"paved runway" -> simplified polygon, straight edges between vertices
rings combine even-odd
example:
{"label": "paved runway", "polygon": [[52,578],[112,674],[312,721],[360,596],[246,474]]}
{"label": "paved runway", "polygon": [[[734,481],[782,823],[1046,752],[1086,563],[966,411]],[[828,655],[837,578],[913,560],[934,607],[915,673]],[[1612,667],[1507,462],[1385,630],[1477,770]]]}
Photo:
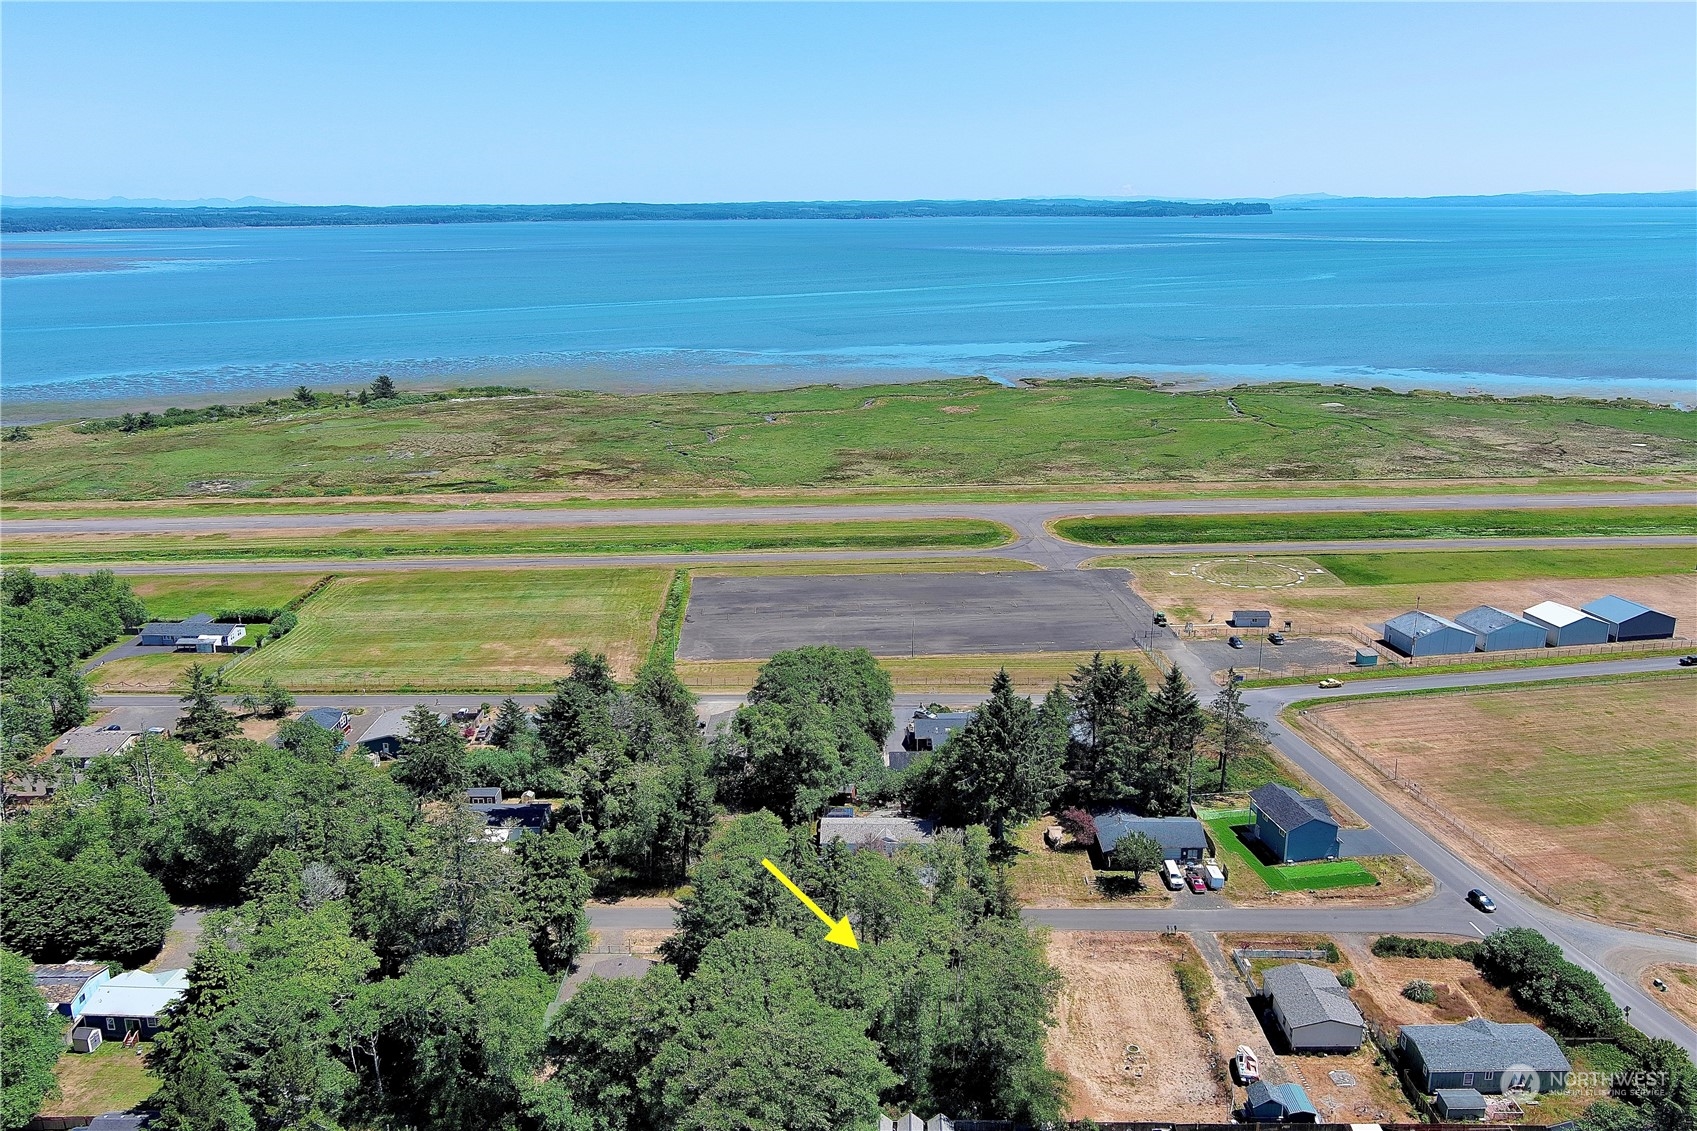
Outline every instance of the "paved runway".
{"label": "paved runway", "polygon": [[788,648],[822,644],[865,648],[879,655],[1014,653],[1123,649],[1154,632],[1152,610],[1128,588],[1129,575],[1121,569],[1093,571],[742,577],[698,577],[693,584],[678,656],[687,660],[763,659]]}

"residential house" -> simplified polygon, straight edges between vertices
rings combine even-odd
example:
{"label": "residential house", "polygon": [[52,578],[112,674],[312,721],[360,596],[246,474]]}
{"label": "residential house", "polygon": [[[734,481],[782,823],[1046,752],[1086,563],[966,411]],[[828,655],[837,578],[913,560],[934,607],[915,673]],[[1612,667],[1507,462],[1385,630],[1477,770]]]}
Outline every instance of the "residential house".
{"label": "residential house", "polygon": [[823,847],[835,841],[841,841],[852,850],[871,849],[891,856],[904,845],[930,841],[936,825],[932,821],[911,819],[891,814],[875,814],[862,817],[839,817],[827,816],[820,819],[817,837],[819,845]]}
{"label": "residential house", "polygon": [[1522,1023],[1497,1023],[1481,1017],[1458,1024],[1438,1025],[1408,1025],[1401,1028],[1398,1045],[1405,1067],[1423,1092],[1434,1093],[1440,1089],[1470,1088],[1487,1095],[1529,1088],[1534,1082],[1539,1093],[1564,1090],[1571,1065],[1554,1039],[1537,1025]]}
{"label": "residential house", "polygon": [[547,802],[531,802],[505,803],[469,803],[464,806],[466,811],[483,816],[485,823],[483,839],[492,843],[507,844],[518,838],[529,835],[538,835],[548,830],[552,819],[552,808]]}
{"label": "residential house", "polygon": [[246,627],[240,624],[228,624],[215,621],[209,614],[199,614],[182,621],[149,623],[138,631],[138,643],[144,646],[168,646],[176,649],[208,653],[232,646],[246,637]]}
{"label": "residential house", "polygon": [[1262,976],[1262,994],[1267,1000],[1272,1014],[1293,1052],[1349,1052],[1359,1047],[1365,1035],[1364,1018],[1349,996],[1348,991],[1330,971],[1302,963],[1292,963],[1268,969]]}
{"label": "residential house", "polygon": [[85,1004],[81,1019],[82,1025],[101,1029],[106,1039],[126,1038],[133,1034],[139,1039],[153,1039],[161,1024],[161,1016],[169,1005],[185,992],[189,984],[187,970],[173,969],[155,973],[141,970],[128,971],[112,978],[93,992]]}
{"label": "residential house", "polygon": [[125,752],[138,741],[140,734],[117,723],[76,726],[56,740],[52,749],[53,755],[77,770],[85,770],[96,758]]}
{"label": "residential house", "polygon": [[925,712],[915,716],[911,723],[912,747],[913,751],[922,751],[940,749],[952,734],[966,725],[974,717],[972,712]]}
{"label": "residential house", "polygon": [[1098,867],[1104,866],[1106,856],[1125,837],[1133,833],[1142,833],[1151,837],[1161,846],[1163,859],[1183,863],[1197,863],[1209,855],[1209,845],[1205,827],[1194,817],[1141,817],[1120,809],[1109,809],[1093,814],[1097,834],[1095,848],[1092,855]]}
{"label": "residential house", "polygon": [[364,753],[382,758],[393,758],[399,755],[402,744],[409,732],[407,716],[413,708],[396,708],[384,712],[377,716],[361,735],[358,745]]}
{"label": "residential house", "polygon": [[1261,1080],[1255,1080],[1248,1085],[1244,1112],[1249,1122],[1264,1123],[1314,1123],[1318,1121],[1318,1111],[1304,1089],[1298,1083],[1270,1084]]}
{"label": "residential house", "polygon": [[93,962],[70,962],[66,963],[32,965],[31,972],[34,985],[49,1005],[62,1015],[73,1019],[81,1017],[92,994],[111,980],[110,968],[105,964]]}
{"label": "residential house", "polygon": [[1250,795],[1257,838],[1271,851],[1278,862],[1287,863],[1335,858],[1340,855],[1339,825],[1323,800],[1303,797],[1288,787],[1278,783],[1269,783],[1252,791]]}
{"label": "residential house", "polygon": [[1676,621],[1673,616],[1618,596],[1608,595],[1581,606],[1583,612],[1604,622],[1609,628],[1609,641],[1624,641],[1670,639],[1674,634]]}

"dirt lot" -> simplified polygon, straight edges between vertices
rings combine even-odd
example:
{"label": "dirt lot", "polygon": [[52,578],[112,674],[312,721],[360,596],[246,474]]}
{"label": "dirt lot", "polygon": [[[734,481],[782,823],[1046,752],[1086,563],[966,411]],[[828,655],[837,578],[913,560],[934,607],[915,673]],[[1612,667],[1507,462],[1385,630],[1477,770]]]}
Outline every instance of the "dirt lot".
{"label": "dirt lot", "polygon": [[[1627,682],[1604,682],[1348,703],[1311,710],[1302,717],[1304,729],[1324,747],[1377,770],[1360,776],[1441,835],[1447,830],[1459,851],[1507,870],[1537,895],[1606,921],[1687,930],[1697,921],[1697,752],[1688,739],[1690,710],[1697,682],[1686,676],[1662,676]],[[1623,865],[1631,868],[1635,881],[1621,883]]]}
{"label": "dirt lot", "polygon": [[[1645,971],[1642,978],[1643,987],[1658,998],[1661,1004],[1677,1015],[1688,1025],[1697,1028],[1697,966],[1666,964],[1653,967]],[[1664,992],[1658,991],[1653,985],[1653,979],[1661,979],[1669,988]]]}
{"label": "dirt lot", "polygon": [[1417,607],[1452,615],[1486,603],[1516,612],[1546,599],[1577,606],[1610,592],[1667,611],[1687,627],[1697,622],[1697,588],[1689,575],[1609,579],[1493,581],[1411,585],[1345,585],[1309,558],[1290,557],[1224,565],[1225,559],[1137,559],[1133,564],[1134,588],[1150,605],[1174,617],[1222,626],[1235,608],[1270,609],[1275,624],[1291,619],[1298,634],[1322,632],[1331,627],[1362,629]]}
{"label": "dirt lot", "polygon": [[[1357,972],[1358,984],[1352,995],[1366,1017],[1392,1025],[1453,1023],[1479,1015],[1498,1022],[1533,1022],[1533,1018],[1521,1011],[1504,991],[1487,984],[1472,963],[1459,959],[1380,958],[1371,954],[1368,939],[1339,939],[1347,964]],[[1400,990],[1412,980],[1429,981],[1438,991],[1437,1001],[1427,1006],[1403,997]]]}
{"label": "dirt lot", "polygon": [[[1047,956],[1065,979],[1058,1010],[1058,1023],[1049,1040],[1049,1063],[1066,1076],[1072,1091],[1071,1116],[1076,1119],[1217,1122],[1224,1119],[1230,1103],[1215,1052],[1192,1025],[1172,967],[1184,953],[1184,944],[1156,936],[1112,933],[1056,932],[1051,936]],[[1126,1045],[1136,1044],[1147,1057],[1141,1078],[1126,1070]]]}

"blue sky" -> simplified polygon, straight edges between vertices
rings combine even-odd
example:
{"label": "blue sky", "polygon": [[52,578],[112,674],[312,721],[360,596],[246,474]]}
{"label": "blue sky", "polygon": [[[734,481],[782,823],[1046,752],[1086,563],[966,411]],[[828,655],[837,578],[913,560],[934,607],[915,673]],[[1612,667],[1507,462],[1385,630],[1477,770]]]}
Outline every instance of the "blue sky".
{"label": "blue sky", "polygon": [[1315,192],[1376,195],[1689,190],[1697,173],[1697,7],[1689,4],[836,4],[668,5],[4,3],[0,184],[8,195],[196,197],[256,195],[299,203],[667,201],[1084,195],[1226,197]]}

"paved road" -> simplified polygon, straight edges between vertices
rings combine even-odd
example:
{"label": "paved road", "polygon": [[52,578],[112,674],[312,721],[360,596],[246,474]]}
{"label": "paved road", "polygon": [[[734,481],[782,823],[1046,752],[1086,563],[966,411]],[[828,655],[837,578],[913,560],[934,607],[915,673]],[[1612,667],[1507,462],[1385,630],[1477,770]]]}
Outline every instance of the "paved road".
{"label": "paved road", "polygon": [[[1631,1009],[1632,1022],[1648,1034],[1673,1040],[1697,1055],[1697,1036],[1637,984],[1637,972],[1652,962],[1697,963],[1697,944],[1671,936],[1615,928],[1572,916],[1522,896],[1496,876],[1458,856],[1358,780],[1276,720],[1278,711],[1301,699],[1437,688],[1505,686],[1528,682],[1676,669],[1675,659],[1663,657],[1472,673],[1441,673],[1358,682],[1329,693],[1308,685],[1246,691],[1248,709],[1272,724],[1275,747],[1427,870],[1438,883],[1434,897],[1418,905],[1394,908],[1248,908],[1187,906],[1182,899],[1173,909],[1139,910],[1105,908],[1035,909],[1025,912],[1026,919],[1068,930],[1157,931],[1176,925],[1181,931],[1297,931],[1346,934],[1413,933],[1483,934],[1502,926],[1531,926],[1559,944],[1572,960],[1599,975],[1619,1003]],[[420,701],[453,706],[478,699],[475,695],[302,696],[301,705],[365,706],[368,714]],[[602,929],[666,928],[673,924],[670,908],[591,905],[591,920]],[[175,703],[174,697],[161,695],[99,696],[96,706],[161,706]],[[1490,890],[1500,909],[1495,915],[1480,914],[1464,901],[1465,891],[1476,886]],[[732,696],[703,703],[704,714],[717,720],[736,704]],[[1196,666],[1181,642],[1173,640],[1169,655],[1183,667]],[[898,718],[912,705],[898,704]]]}

